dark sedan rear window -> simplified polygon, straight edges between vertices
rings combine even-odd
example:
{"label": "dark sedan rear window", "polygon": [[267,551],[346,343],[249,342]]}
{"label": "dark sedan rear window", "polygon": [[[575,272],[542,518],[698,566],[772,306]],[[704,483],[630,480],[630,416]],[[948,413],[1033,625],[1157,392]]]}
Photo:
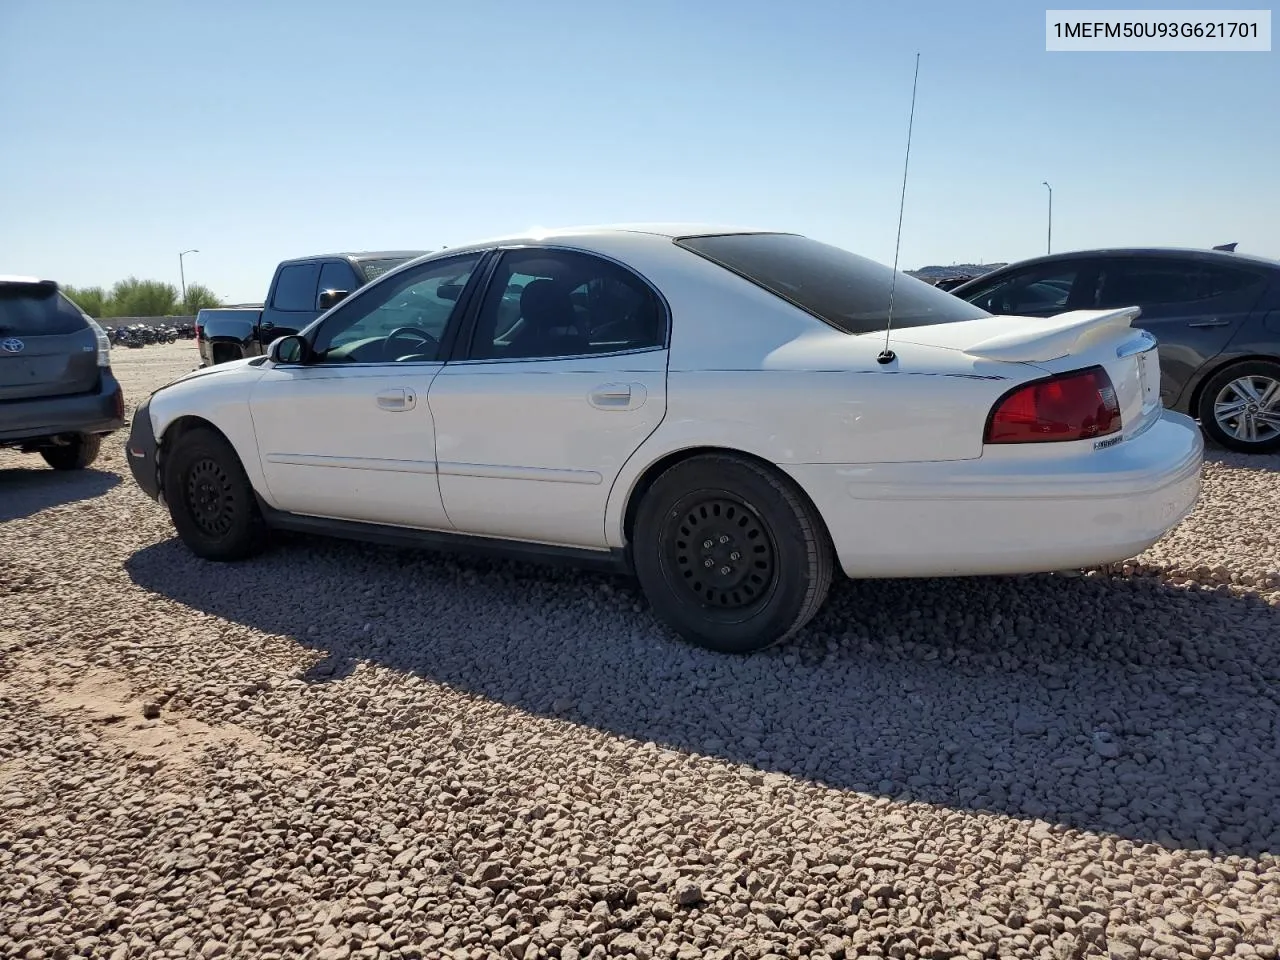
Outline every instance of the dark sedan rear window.
{"label": "dark sedan rear window", "polygon": [[[833,246],[800,236],[785,234],[729,234],[680,238],[675,242],[756,284],[847,333],[859,334],[883,331],[887,322],[893,268]],[[924,282],[900,272],[894,293],[893,326],[897,328],[956,322],[989,316],[986,312]]]}
{"label": "dark sedan rear window", "polygon": [[86,329],[86,323],[80,309],[54,288],[49,286],[29,284],[0,284],[0,337],[63,335]]}

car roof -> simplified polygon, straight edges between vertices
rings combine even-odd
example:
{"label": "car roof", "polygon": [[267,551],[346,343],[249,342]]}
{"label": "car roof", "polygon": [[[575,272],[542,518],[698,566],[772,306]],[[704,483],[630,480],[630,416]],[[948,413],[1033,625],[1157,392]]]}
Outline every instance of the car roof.
{"label": "car roof", "polygon": [[281,263],[301,263],[329,259],[344,259],[358,261],[393,258],[410,259],[419,257],[432,251],[424,250],[388,250],[384,251],[352,251],[318,254],[287,258]]}
{"label": "car roof", "polygon": [[1199,248],[1157,247],[1118,247],[1087,249],[1043,255],[1011,263],[977,279],[982,279],[997,273],[1006,273],[1012,268],[1020,269],[1041,264],[1050,264],[1075,259],[1117,259],[1140,258],[1185,259],[1224,264],[1247,264],[1280,270],[1280,260],[1247,253],[1223,251]]}
{"label": "car roof", "polygon": [[472,246],[482,243],[506,242],[531,239],[550,239],[572,236],[631,234],[640,233],[671,239],[688,236],[727,234],[789,232],[735,225],[703,222],[642,222],[636,223],[592,224],[549,228],[540,226],[533,226],[524,231],[473,242],[466,244]]}
{"label": "car roof", "polygon": [[655,222],[651,223],[624,223],[553,227],[532,226],[523,232],[492,236],[469,241],[428,255],[433,258],[509,244],[537,243],[606,241],[626,237],[668,242],[682,237],[742,234],[792,234],[792,231],[697,222]]}

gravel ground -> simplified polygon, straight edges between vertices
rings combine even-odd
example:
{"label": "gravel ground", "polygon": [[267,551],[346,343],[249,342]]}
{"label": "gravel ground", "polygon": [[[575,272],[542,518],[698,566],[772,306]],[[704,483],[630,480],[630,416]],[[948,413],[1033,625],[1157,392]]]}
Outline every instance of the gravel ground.
{"label": "gravel ground", "polygon": [[[1248,459],[1211,451],[1203,505],[1171,535],[1128,568],[1083,576],[837,584],[824,614],[793,645],[743,660],[699,652],[666,638],[625,579],[294,538],[245,565],[206,565],[179,546],[164,512],[137,491],[126,469],[118,433],[94,471],[56,476],[37,459],[0,452],[0,957],[506,957],[522,960],[621,957],[1276,957],[1280,914],[1280,457]],[[118,351],[117,369],[133,401],[196,364],[192,344]]]}

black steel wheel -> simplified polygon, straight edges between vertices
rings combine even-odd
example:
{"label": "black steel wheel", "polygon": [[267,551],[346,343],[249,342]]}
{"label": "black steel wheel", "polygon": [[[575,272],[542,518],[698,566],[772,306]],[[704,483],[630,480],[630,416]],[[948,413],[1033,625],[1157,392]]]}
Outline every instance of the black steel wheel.
{"label": "black steel wheel", "polygon": [[777,582],[776,552],[768,529],[757,513],[740,498],[694,494],[678,504],[670,511],[663,535],[662,551],[668,576],[676,590],[684,590],[687,600],[727,614],[739,614],[765,602]]}
{"label": "black steel wheel", "polygon": [[225,469],[212,457],[203,457],[188,470],[186,486],[182,492],[186,499],[186,506],[193,522],[205,535],[216,538],[225,536],[231,529],[234,522],[235,500],[232,482]]}
{"label": "black steel wheel", "polygon": [[686,641],[719,652],[744,653],[759,650],[792,637],[815,615],[825,600],[835,565],[824,522],[805,496],[785,475],[759,462],[727,454],[704,454],[679,462],[662,473],[644,493],[636,511],[631,543],[632,561],[641,586],[656,615]]}
{"label": "black steel wheel", "polygon": [[173,523],[181,539],[197,556],[212,560],[238,560],[259,552],[265,544],[267,531],[250,482],[234,448],[221,434],[208,427],[196,427],[179,436],[171,450],[163,451],[163,491]]}

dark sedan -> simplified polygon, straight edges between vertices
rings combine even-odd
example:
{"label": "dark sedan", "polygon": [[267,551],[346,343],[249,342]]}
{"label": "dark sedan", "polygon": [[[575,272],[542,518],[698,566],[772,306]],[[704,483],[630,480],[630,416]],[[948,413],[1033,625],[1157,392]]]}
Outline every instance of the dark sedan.
{"label": "dark sedan", "polygon": [[1198,418],[1204,431],[1221,445],[1236,450],[1261,453],[1280,450],[1280,261],[1225,251],[1153,248],[1096,250],[1052,255],[1017,262],[953,288],[951,293],[991,313],[1048,317],[1065,311],[1140,306],[1143,313],[1133,323],[1157,336],[1162,373],[1161,390],[1165,406]]}

